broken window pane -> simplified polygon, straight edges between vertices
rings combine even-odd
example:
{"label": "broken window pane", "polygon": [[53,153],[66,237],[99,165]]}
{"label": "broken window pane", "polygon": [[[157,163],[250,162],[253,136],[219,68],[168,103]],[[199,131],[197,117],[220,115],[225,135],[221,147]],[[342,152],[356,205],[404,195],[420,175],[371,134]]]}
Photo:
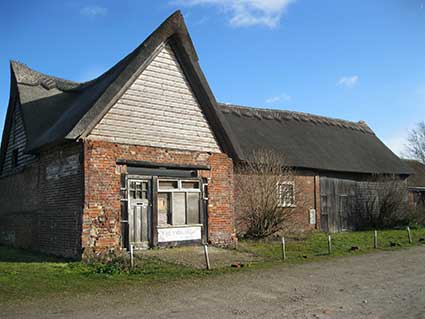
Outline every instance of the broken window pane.
{"label": "broken window pane", "polygon": [[176,181],[159,181],[159,189],[174,189],[178,188],[178,182]]}
{"label": "broken window pane", "polygon": [[171,223],[171,193],[158,193],[158,225],[172,224]]}
{"label": "broken window pane", "polygon": [[197,181],[183,181],[182,184],[182,188],[187,189],[199,189],[199,182]]}

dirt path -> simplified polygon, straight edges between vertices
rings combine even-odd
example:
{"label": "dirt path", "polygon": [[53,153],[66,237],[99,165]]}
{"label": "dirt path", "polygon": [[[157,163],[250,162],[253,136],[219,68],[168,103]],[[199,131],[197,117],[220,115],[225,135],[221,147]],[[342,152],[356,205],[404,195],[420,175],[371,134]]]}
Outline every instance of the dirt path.
{"label": "dirt path", "polygon": [[112,295],[76,296],[71,300],[54,300],[41,304],[29,304],[14,308],[0,309],[0,318],[188,318],[345,318],[416,318],[421,319],[425,318],[425,246],[404,250],[378,253],[294,266],[277,266],[270,269],[244,272],[201,280],[186,281],[145,287],[139,287]]}

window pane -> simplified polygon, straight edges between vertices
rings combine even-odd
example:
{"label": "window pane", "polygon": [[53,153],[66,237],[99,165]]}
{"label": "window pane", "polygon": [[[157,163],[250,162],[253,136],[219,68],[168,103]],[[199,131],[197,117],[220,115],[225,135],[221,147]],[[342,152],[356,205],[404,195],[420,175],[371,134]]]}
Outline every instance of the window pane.
{"label": "window pane", "polygon": [[178,184],[177,181],[159,181],[159,189],[174,189],[178,188]]}
{"label": "window pane", "polygon": [[171,197],[171,193],[158,193],[158,224],[161,225],[167,224],[171,224]]}
{"label": "window pane", "polygon": [[187,193],[187,224],[198,224],[200,223],[199,204],[199,193]]}
{"label": "window pane", "polygon": [[294,186],[291,184],[283,184],[283,183],[278,185],[278,197],[279,205],[284,207],[288,207],[294,205]]}
{"label": "window pane", "polygon": [[173,225],[181,225],[186,224],[186,198],[185,193],[174,193],[173,196],[173,208],[172,215]]}
{"label": "window pane", "polygon": [[182,188],[189,189],[199,189],[199,182],[197,181],[183,181],[182,184]]}

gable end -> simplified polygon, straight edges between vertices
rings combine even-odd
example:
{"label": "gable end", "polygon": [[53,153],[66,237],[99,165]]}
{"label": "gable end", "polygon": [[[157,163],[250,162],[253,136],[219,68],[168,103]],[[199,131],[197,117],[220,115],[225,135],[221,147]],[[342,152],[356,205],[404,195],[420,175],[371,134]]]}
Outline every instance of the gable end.
{"label": "gable end", "polygon": [[109,110],[91,132],[88,137],[89,139],[104,140],[112,142],[197,151],[214,152],[221,152],[215,136],[190,85],[170,44],[165,44],[142,72]]}

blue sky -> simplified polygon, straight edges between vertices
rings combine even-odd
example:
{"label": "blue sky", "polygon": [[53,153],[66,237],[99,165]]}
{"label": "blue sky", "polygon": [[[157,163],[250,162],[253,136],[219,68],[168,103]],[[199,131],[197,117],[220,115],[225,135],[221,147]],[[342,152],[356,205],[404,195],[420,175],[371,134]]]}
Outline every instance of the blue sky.
{"label": "blue sky", "polygon": [[84,81],[100,75],[139,44],[169,15],[178,8],[182,10],[199,56],[201,65],[217,100],[230,103],[294,110],[356,121],[365,120],[385,143],[398,153],[402,150],[407,131],[420,121],[425,120],[425,1],[417,0],[201,0],[144,1],[140,0],[100,1],[15,1],[0,1],[0,123],[2,127],[8,102],[10,73],[9,60],[18,60],[39,71],[75,81]]}

